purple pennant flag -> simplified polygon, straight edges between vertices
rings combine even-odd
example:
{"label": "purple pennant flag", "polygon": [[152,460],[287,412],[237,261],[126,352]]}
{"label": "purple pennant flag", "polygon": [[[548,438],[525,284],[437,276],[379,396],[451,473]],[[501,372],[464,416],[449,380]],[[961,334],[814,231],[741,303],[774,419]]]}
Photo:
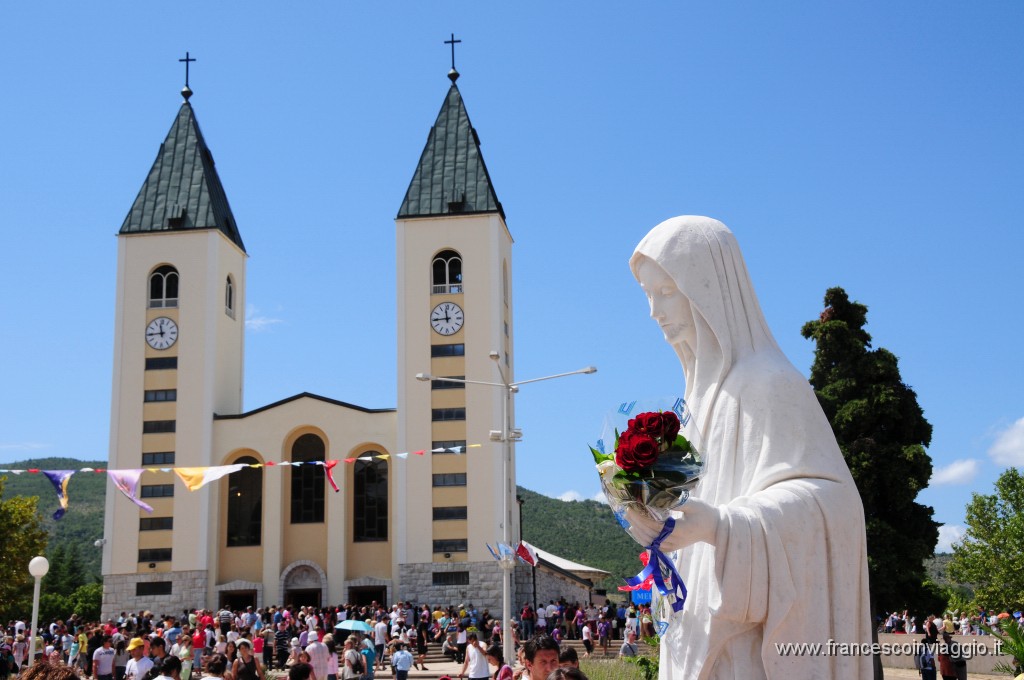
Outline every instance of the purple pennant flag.
{"label": "purple pennant flag", "polygon": [[56,491],[60,507],[53,515],[53,520],[60,520],[67,511],[69,502],[67,492],[68,481],[75,472],[74,470],[60,470],[52,471],[42,470],[41,472],[49,479],[54,486]]}
{"label": "purple pennant flag", "polygon": [[129,469],[111,470],[107,469],[108,474],[115,487],[130,500],[139,507],[149,513],[153,513],[153,508],[139,499],[136,494],[137,488],[140,478],[144,471],[143,469]]}

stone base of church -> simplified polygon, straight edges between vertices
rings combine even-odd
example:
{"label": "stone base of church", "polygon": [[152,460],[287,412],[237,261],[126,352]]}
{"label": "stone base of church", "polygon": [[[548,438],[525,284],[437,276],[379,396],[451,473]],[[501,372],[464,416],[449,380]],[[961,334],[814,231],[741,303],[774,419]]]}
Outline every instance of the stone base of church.
{"label": "stone base of church", "polygon": [[[445,606],[472,603],[480,612],[487,608],[493,615],[500,615],[502,608],[502,570],[496,561],[484,562],[424,563],[403,564],[398,567],[400,572],[398,600]],[[454,574],[468,574],[468,582],[455,585],[435,585],[435,582],[452,582],[460,579]],[[513,578],[513,604],[518,597],[515,586],[517,579]],[[434,574],[452,574],[452,576],[439,576],[436,580]]]}
{"label": "stone base of church", "polygon": [[[513,601],[519,608],[513,607],[513,612],[518,612],[524,602],[541,603],[557,602],[563,598],[570,604],[578,603],[584,605],[594,600],[593,588],[589,581],[583,582],[569,574],[551,569],[543,565],[534,568],[519,564],[514,573],[513,591],[521,594]],[[603,604],[605,598],[601,597],[597,602]]]}
{"label": "stone base of church", "polygon": [[[120,612],[149,610],[158,615],[162,613],[175,613],[202,606],[207,606],[208,592],[208,573],[204,570],[135,574],[106,574],[103,579],[103,595],[101,615],[102,619],[116,618]],[[140,594],[140,583],[153,585],[141,585],[141,592],[164,591],[167,583],[171,584],[169,594]]]}

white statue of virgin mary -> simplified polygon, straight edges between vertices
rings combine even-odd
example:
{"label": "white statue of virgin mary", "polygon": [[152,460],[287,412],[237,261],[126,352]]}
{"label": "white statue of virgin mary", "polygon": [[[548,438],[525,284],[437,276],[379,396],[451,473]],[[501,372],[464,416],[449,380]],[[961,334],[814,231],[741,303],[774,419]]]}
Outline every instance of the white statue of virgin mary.
{"label": "white statue of virgin mary", "polygon": [[[872,677],[871,655],[838,655],[843,646],[871,643],[868,580],[863,508],[860,497],[828,423],[806,378],[784,356],[766,324],[734,235],[724,224],[706,217],[683,216],[657,225],[638,245],[629,263],[650,302],[651,314],[680,358],[685,376],[685,396],[704,443],[705,475],[677,516],[677,527],[662,545],[664,551],[677,550],[674,559],[689,592],[683,611],[675,616],[661,647],[661,678],[676,680],[741,678],[745,680],[863,679]],[[661,529],[660,523],[632,511],[627,516],[640,540],[652,541]],[[782,652],[786,644],[821,643],[820,653],[799,655]]]}

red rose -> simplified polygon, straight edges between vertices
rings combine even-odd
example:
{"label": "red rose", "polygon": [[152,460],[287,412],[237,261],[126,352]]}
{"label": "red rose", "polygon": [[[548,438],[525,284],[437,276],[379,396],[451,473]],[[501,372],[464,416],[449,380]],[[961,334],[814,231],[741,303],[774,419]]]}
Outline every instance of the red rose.
{"label": "red rose", "polygon": [[628,431],[620,435],[615,458],[616,464],[624,471],[638,470],[650,467],[657,460],[659,448],[655,439],[647,434],[641,434]]}
{"label": "red rose", "polygon": [[661,412],[646,412],[638,415],[635,420],[636,432],[648,435],[655,438],[660,438],[663,433],[663,420]]}
{"label": "red rose", "polygon": [[674,443],[675,439],[678,435],[680,428],[680,422],[676,414],[671,411],[662,412],[664,430],[663,431],[664,442],[670,446]]}

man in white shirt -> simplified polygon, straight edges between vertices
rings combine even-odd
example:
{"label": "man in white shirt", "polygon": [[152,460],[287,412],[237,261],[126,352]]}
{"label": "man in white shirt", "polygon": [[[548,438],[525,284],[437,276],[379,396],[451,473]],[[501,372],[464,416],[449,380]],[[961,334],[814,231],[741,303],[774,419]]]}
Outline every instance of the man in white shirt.
{"label": "man in white shirt", "polygon": [[319,641],[316,632],[309,632],[308,637],[309,643],[304,650],[310,655],[310,664],[313,668],[315,676],[318,680],[328,678],[328,667],[330,655],[329,649],[324,643]]}
{"label": "man in white shirt", "polygon": [[388,625],[384,622],[383,618],[379,618],[374,627],[374,645],[375,649],[377,666],[380,670],[384,670],[384,650],[388,640]]}
{"label": "man in white shirt", "polygon": [[489,666],[486,656],[486,651],[479,641],[476,632],[468,632],[467,637],[466,656],[459,677],[467,677],[471,680],[486,680],[490,677]]}
{"label": "man in white shirt", "polygon": [[153,661],[144,655],[145,644],[142,638],[133,638],[129,643],[127,649],[131,657],[127,663],[125,673],[125,680],[141,680],[153,666]]}
{"label": "man in white shirt", "polygon": [[103,641],[103,646],[95,650],[93,654],[93,673],[97,680],[112,680],[115,654],[115,650],[112,647],[112,641],[110,636],[104,636]]}

